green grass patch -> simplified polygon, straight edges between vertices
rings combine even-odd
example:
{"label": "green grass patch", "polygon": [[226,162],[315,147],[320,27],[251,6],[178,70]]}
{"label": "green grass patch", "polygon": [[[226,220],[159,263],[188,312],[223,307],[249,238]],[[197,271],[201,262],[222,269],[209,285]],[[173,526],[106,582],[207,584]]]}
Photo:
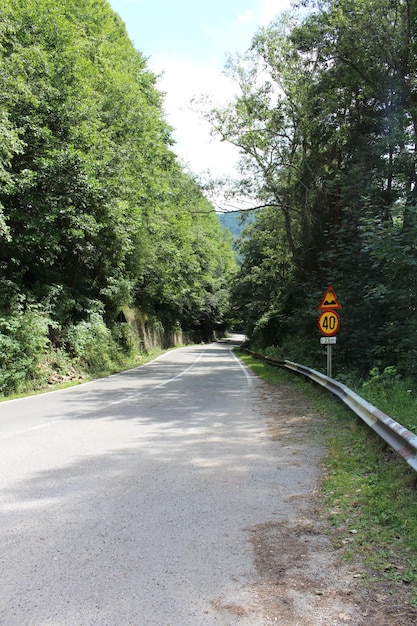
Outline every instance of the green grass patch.
{"label": "green grass patch", "polygon": [[417,389],[414,381],[405,379],[397,373],[396,369],[392,367],[387,367],[381,372],[376,368],[372,369],[368,379],[363,382],[358,382],[355,386],[355,391],[388,415],[413,432],[417,433]]}
{"label": "green grass patch", "polygon": [[[368,585],[376,581],[386,580],[387,585],[393,593],[397,585],[408,590],[408,602],[417,608],[417,473],[363,422],[340,401],[323,388],[298,375],[281,368],[272,366],[238,350],[239,357],[262,378],[273,384],[292,384],[306,396],[314,408],[323,418],[322,432],[326,442],[328,452],[325,460],[322,481],[322,512],[332,525],[334,541],[345,561],[360,561],[363,565],[363,575]],[[400,382],[398,394],[393,392],[394,381],[390,381],[390,390],[385,390],[385,402],[381,407],[375,384],[368,398],[373,404],[402,423],[404,409],[408,412],[413,405],[413,391],[406,394],[410,404],[401,401],[402,393],[410,387]]]}

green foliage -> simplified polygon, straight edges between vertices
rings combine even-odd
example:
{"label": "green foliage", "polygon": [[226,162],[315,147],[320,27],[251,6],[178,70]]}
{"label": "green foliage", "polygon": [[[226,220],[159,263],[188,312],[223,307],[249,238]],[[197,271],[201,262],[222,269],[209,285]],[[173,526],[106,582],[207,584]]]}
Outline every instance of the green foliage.
{"label": "green foliage", "polygon": [[65,335],[65,341],[67,348],[75,363],[83,369],[93,372],[98,372],[107,370],[111,362],[115,355],[114,346],[110,330],[105,324],[99,312],[90,314],[89,318],[67,328]]}
{"label": "green foliage", "polygon": [[388,366],[381,370],[376,367],[371,370],[367,379],[361,382],[356,381],[355,390],[362,396],[377,407],[382,411],[413,432],[417,432],[417,391],[415,381],[410,378],[406,379],[398,372],[396,367],[392,366]]}
{"label": "green foliage", "polygon": [[[154,78],[145,68],[145,63],[128,40],[124,29],[105,2],[87,1],[77,8],[68,0],[59,6],[48,0],[22,3],[2,9],[9,20],[9,29],[5,31],[2,59],[2,105],[24,143],[24,150],[10,162],[10,175],[15,182],[14,187],[5,189],[2,198],[10,237],[1,254],[5,277],[18,282],[19,287],[39,298],[46,284],[59,284],[76,294],[76,298],[98,298],[102,289],[123,271],[128,255],[134,252],[133,238],[140,224],[137,203],[138,195],[147,196],[146,186],[157,169],[143,166],[145,157],[158,165],[167,153],[166,139],[168,132],[162,121],[161,100],[153,86]],[[132,184],[134,172],[142,171],[142,180]],[[136,192],[129,191],[129,205],[126,190],[131,186]],[[150,141],[155,147],[150,151]]]}
{"label": "green foliage", "polygon": [[36,307],[29,307],[24,310],[15,310],[12,315],[0,317],[0,394],[6,394],[27,388],[30,383],[36,386],[43,377],[43,373],[40,366],[47,352],[49,342],[48,337],[49,324],[51,320]]}
{"label": "green foliage", "polygon": [[121,362],[127,358],[133,358],[138,354],[139,348],[139,338],[137,333],[132,326],[126,323],[121,324],[116,324],[111,328],[112,339],[116,344],[118,351],[118,361]]}
{"label": "green foliage", "polygon": [[242,90],[226,108],[207,112],[207,116],[221,137],[239,146],[242,156],[239,189],[266,207],[259,210],[255,224],[243,235],[238,249],[243,261],[232,285],[232,313],[256,346],[276,346],[290,358],[315,366],[318,360],[317,306],[327,284],[333,283],[343,306],[337,352],[339,371],[352,371],[363,377],[374,365],[382,369],[393,364],[403,376],[417,376],[416,270],[417,266],[417,174],[416,163],[417,113],[415,5],[396,0],[387,4],[384,0],[328,0],[318,3],[304,1],[302,11],[293,10],[257,33],[247,54],[230,62],[228,68]]}
{"label": "green foliage", "polygon": [[63,329],[57,326],[45,310],[38,305],[15,307],[9,316],[0,316],[0,396],[7,396],[35,390],[44,390],[56,383],[76,381],[92,376],[108,374],[121,368],[137,365],[144,355],[140,351],[138,334],[133,326],[126,324],[114,324],[110,330],[96,304],[87,319],[68,325]]}
{"label": "green foliage", "polygon": [[409,588],[409,600],[412,604],[417,564],[415,557],[417,547],[415,522],[417,507],[415,496],[415,474],[400,458],[394,455],[363,423],[339,412],[333,420],[329,421],[326,429],[330,453],[326,463],[326,476],[323,486],[325,500],[329,508],[331,521],[335,527],[338,545],[348,557],[351,552],[368,568],[393,585],[412,584]]}
{"label": "green foliage", "polygon": [[158,315],[169,329],[178,325],[186,330],[200,330],[204,333],[225,323],[225,315],[227,308],[226,292],[229,278],[235,269],[235,261],[230,240],[208,202],[195,182],[178,171],[173,173],[170,187],[176,209],[167,210],[159,206],[146,226],[150,241],[155,243],[148,251],[149,263],[143,268],[142,281],[137,287],[138,295],[137,304],[143,310],[153,315]]}
{"label": "green foliage", "polygon": [[[111,10],[106,0],[4,0],[0,7],[0,237],[0,310],[8,319],[16,299],[38,303],[62,336],[66,335],[75,358],[94,370],[102,358],[107,365],[114,357],[109,334],[116,313],[123,305],[138,305],[145,313],[156,315],[168,329],[179,326],[196,329],[207,334],[224,323],[228,304],[226,288],[235,263],[230,240],[226,237],[218,219],[193,177],[183,172],[172,150],[171,130],[164,119],[162,94],[155,88],[156,78],[147,68],[145,58],[133,46],[119,17]],[[4,350],[11,354],[22,338],[5,326]],[[131,339],[126,335],[120,341],[131,352]],[[94,312],[98,310],[107,324],[107,331]],[[97,341],[102,354],[94,353],[92,341]]]}
{"label": "green foliage", "polygon": [[285,286],[288,282],[291,271],[290,256],[284,245],[285,238],[284,229],[281,217],[276,211],[266,210],[257,215],[255,222],[246,228],[243,234],[240,250],[243,258],[238,273],[235,275],[231,290],[232,308],[236,321],[243,326],[247,334],[267,345],[274,339],[278,340],[276,333],[282,321],[281,309],[280,305],[285,297]]}

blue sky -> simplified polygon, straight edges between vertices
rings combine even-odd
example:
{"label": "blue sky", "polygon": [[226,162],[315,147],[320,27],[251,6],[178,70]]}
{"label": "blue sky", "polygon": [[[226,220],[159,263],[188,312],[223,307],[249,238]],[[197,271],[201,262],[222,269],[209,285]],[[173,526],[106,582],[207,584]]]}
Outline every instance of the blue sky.
{"label": "blue sky", "polygon": [[228,54],[245,51],[249,46],[253,35],[260,26],[268,24],[276,15],[290,6],[290,0],[172,0],[108,0],[113,10],[117,12],[125,23],[131,40],[148,60],[148,66],[160,76],[158,87],[166,93],[165,108],[167,119],[174,128],[175,150],[183,163],[192,171],[199,174],[209,170],[215,176],[232,172],[237,156],[233,148],[209,138],[209,126],[188,109],[191,98],[206,93],[216,102],[221,103],[232,96],[233,86],[221,73]]}

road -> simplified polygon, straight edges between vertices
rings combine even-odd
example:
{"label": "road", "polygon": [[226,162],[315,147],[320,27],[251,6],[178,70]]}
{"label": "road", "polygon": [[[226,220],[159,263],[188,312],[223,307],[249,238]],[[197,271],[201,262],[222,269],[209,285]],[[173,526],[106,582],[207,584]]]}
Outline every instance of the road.
{"label": "road", "polygon": [[225,625],[256,626],[279,622],[256,600],[259,578],[253,532],[264,524],[290,522],[298,512],[291,494],[308,499],[316,484],[322,452],[298,441],[281,443],[268,427],[272,401],[266,386],[241,364],[233,352],[234,341],[171,350],[144,367],[68,389],[0,404],[0,543],[0,625],[5,626],[94,626],[184,626]]}

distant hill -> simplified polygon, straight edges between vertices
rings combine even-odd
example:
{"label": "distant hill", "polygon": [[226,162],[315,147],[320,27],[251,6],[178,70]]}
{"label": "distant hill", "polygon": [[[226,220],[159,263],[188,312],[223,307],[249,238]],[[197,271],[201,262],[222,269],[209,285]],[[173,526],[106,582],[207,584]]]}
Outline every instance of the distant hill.
{"label": "distant hill", "polygon": [[238,211],[236,212],[232,212],[220,214],[219,217],[221,223],[223,227],[229,230],[234,238],[239,237],[243,229],[248,225],[255,221],[255,211]]}

